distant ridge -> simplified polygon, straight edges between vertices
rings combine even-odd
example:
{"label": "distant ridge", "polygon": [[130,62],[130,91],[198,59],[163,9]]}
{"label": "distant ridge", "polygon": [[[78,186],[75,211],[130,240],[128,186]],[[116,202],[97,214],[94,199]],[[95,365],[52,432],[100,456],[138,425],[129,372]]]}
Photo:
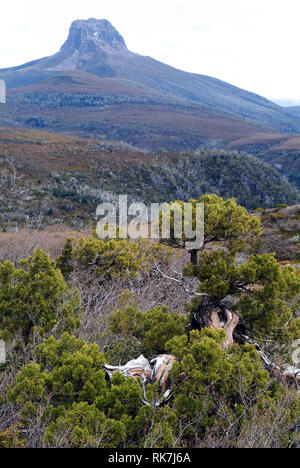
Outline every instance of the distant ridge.
{"label": "distant ridge", "polygon": [[281,99],[271,99],[271,101],[278,105],[282,107],[293,107],[298,106],[300,105],[300,101],[299,100]]}

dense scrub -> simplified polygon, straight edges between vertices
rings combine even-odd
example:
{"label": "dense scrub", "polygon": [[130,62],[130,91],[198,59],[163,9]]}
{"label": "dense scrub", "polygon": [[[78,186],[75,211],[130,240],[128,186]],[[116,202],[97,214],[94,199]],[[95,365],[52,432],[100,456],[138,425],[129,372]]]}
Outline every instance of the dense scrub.
{"label": "dense scrub", "polygon": [[[0,447],[241,447],[299,447],[299,399],[294,380],[285,378],[280,369],[291,362],[290,350],[292,341],[300,336],[300,323],[296,316],[299,308],[300,278],[292,266],[280,266],[273,255],[258,252],[261,247],[256,238],[260,231],[259,220],[250,215],[233,201],[225,202],[217,196],[204,197],[209,208],[205,220],[207,245],[211,247],[211,234],[215,233],[213,247],[200,249],[197,265],[188,264],[186,252],[180,260],[183,268],[182,280],[174,264],[178,258],[171,247],[156,242],[123,240],[103,241],[93,235],[76,240],[69,239],[55,260],[39,249],[26,259],[14,263],[7,261],[0,263],[0,332],[7,345],[7,364],[0,369]],[[149,360],[162,353],[173,354],[175,362],[168,379],[168,386],[172,391],[172,397],[161,405],[161,389],[156,382],[144,388],[142,380],[116,373],[109,379],[104,368],[104,364],[119,365],[144,354]],[[227,220],[238,213],[244,218],[241,226],[237,217],[230,232]],[[174,309],[165,304],[172,304],[166,290],[172,289]],[[267,367],[261,352],[273,362]],[[231,321],[234,317],[236,321],[230,332]],[[243,243],[235,231],[240,231]]]}

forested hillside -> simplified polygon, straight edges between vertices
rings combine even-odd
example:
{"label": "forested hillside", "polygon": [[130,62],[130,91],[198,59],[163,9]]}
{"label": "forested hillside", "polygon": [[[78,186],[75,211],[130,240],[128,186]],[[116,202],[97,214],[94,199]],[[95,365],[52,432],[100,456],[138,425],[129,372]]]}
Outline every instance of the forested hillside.
{"label": "forested hillside", "polygon": [[249,209],[264,208],[272,208],[281,203],[294,204],[299,202],[299,191],[275,170],[271,168],[257,159],[248,155],[214,150],[190,151],[183,153],[143,153],[127,145],[103,141],[81,139],[35,131],[18,130],[0,127],[0,172],[1,176],[0,219],[2,229],[19,229],[27,225],[38,225],[42,222],[49,225],[65,223],[77,229],[83,229],[88,226],[93,228],[97,205],[104,201],[115,201],[120,194],[127,194],[132,201],[143,201],[148,204],[152,202],[167,202],[178,199],[187,201],[191,198],[198,198],[207,193],[214,193],[226,198],[235,197],[241,204]]}

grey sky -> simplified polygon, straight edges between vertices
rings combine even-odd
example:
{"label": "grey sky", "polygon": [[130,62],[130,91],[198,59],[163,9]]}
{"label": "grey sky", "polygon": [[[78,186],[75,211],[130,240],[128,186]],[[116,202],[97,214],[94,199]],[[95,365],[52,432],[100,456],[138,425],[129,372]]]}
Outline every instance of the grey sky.
{"label": "grey sky", "polygon": [[184,70],[214,76],[246,89],[271,98],[285,98],[300,100],[300,67],[299,54],[300,30],[299,26],[300,10],[300,0],[109,0],[7,0],[1,4],[0,53],[0,67],[9,67],[52,54],[58,50],[66,38],[70,24],[74,19],[99,18],[106,18],[115,26],[124,37],[128,46],[132,51],[145,55],[149,55],[161,61]]}

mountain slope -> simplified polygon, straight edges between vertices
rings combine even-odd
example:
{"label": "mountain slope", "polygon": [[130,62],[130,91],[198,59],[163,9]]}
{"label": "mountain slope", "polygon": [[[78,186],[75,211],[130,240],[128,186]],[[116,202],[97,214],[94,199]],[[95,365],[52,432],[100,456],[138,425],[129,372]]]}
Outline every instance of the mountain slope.
{"label": "mountain slope", "polygon": [[287,112],[292,115],[295,116],[296,116],[300,118],[300,106],[293,106],[285,108],[286,112]]}
{"label": "mountain slope", "polygon": [[[16,88],[37,84],[62,72],[80,70],[110,80],[113,87],[116,82],[124,85],[124,79],[132,90],[132,94],[138,94],[142,92],[150,99],[162,99],[175,104],[181,103],[187,107],[199,104],[203,105],[250,120],[260,126],[267,127],[286,133],[300,132],[300,118],[293,116],[284,109],[262,97],[235,87],[212,77],[184,72],[173,68],[148,57],[141,56],[132,52],[127,49],[124,39],[108,21],[104,20],[88,19],[90,20],[78,20],[72,23],[68,38],[57,54],[13,68],[0,70],[0,78],[5,80],[8,88]],[[56,93],[61,92],[60,84],[57,83]]]}

